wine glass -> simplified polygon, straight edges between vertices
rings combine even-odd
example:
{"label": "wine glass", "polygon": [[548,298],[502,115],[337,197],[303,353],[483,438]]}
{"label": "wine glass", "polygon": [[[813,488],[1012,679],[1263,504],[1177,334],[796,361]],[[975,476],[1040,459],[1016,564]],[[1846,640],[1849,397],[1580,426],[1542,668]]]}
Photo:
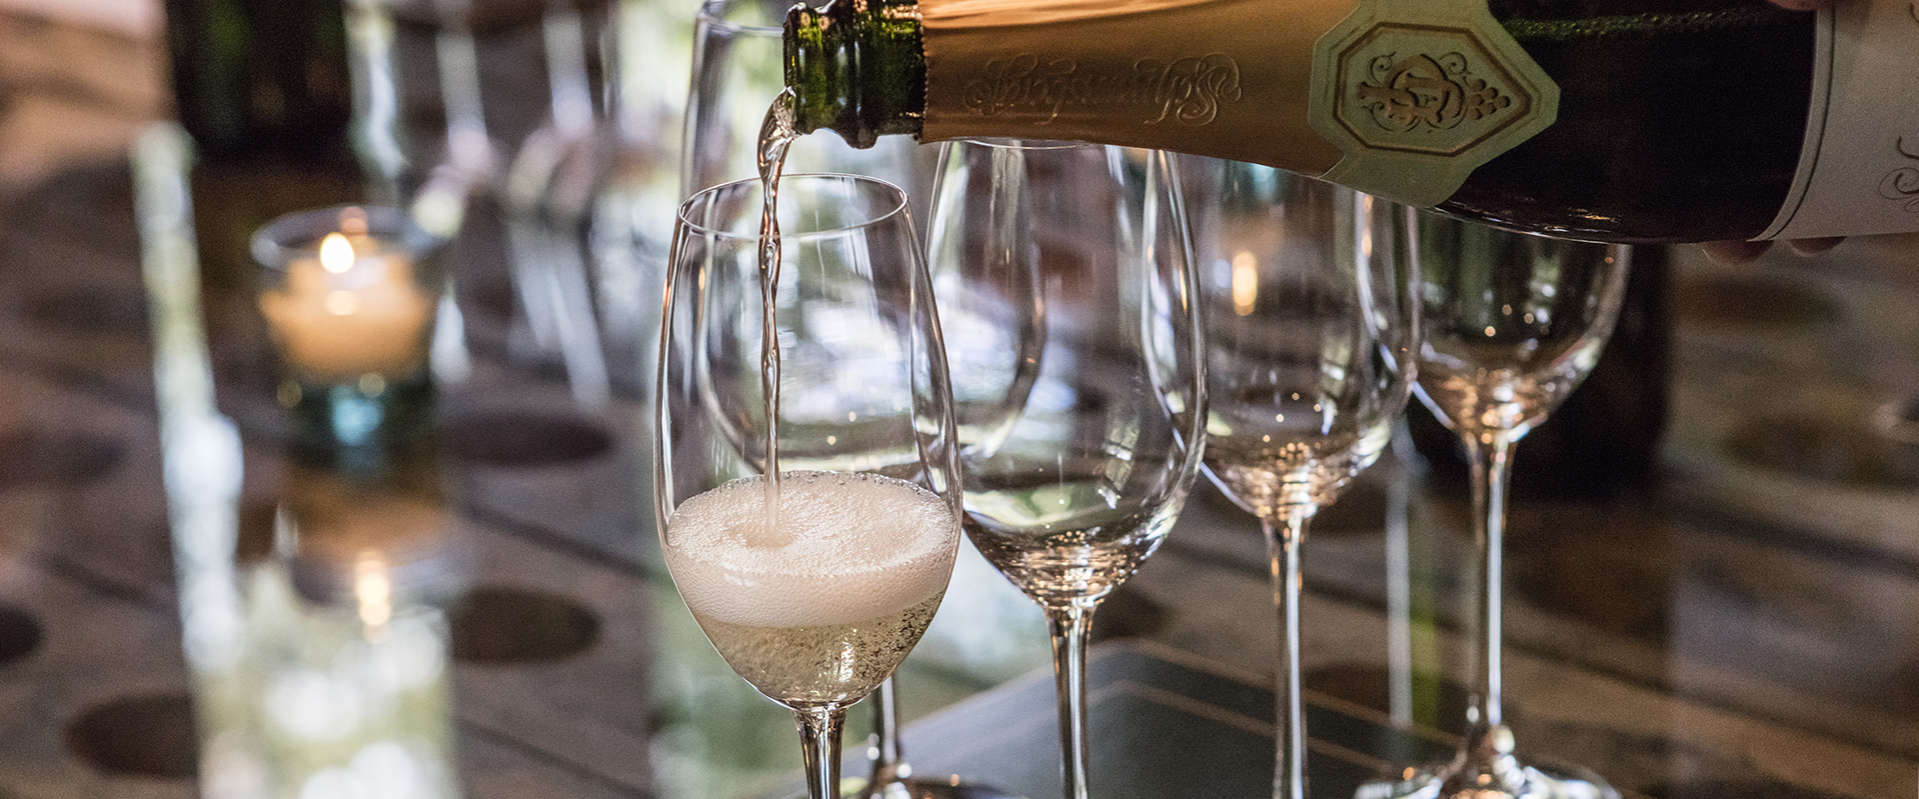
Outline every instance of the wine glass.
{"label": "wine glass", "polygon": [[1336,185],[1254,164],[1195,157],[1181,161],[1189,197],[1208,199],[1189,203],[1205,333],[1210,406],[1205,472],[1226,496],[1259,519],[1267,541],[1279,621],[1278,728],[1274,796],[1280,799],[1304,798],[1305,731],[1300,692],[1299,637],[1300,550],[1310,521],[1319,510],[1334,503],[1354,477],[1379,459],[1407,402],[1416,368],[1419,310],[1413,261],[1404,254],[1404,225],[1388,203]]}
{"label": "wine glass", "polygon": [[1595,775],[1574,768],[1559,770],[1527,764],[1515,755],[1513,732],[1503,723],[1501,699],[1501,557],[1511,450],[1516,442],[1544,419],[1592,370],[1618,316],[1630,260],[1629,247],[1558,239],[1510,232],[1427,213],[1408,211],[1420,273],[1424,337],[1417,393],[1438,418],[1458,435],[1470,459],[1477,554],[1475,614],[1480,626],[1466,741],[1451,763],[1407,771],[1406,776],[1372,783],[1359,790],[1359,798],[1436,797],[1447,799],[1617,799],[1617,792]]}
{"label": "wine glass", "polygon": [[775,302],[782,383],[807,387],[787,395],[778,411],[778,483],[767,485],[767,429],[760,370],[762,331],[758,257],[761,185],[753,179],[702,190],[680,207],[670,262],[660,360],[654,494],[665,560],[683,599],[721,656],[760,692],[794,712],[801,730],[812,799],[839,796],[839,736],[845,708],[875,690],[916,644],[944,596],[960,541],[958,454],[946,362],[930,285],[902,190],[877,179],[850,175],[788,174],[779,185],[783,250]]}
{"label": "wine glass", "polygon": [[1181,197],[1164,153],[1056,142],[968,141],[944,145],[933,198],[934,218],[929,246],[942,303],[953,303],[956,326],[946,329],[961,422],[966,532],[987,561],[1042,607],[1049,619],[1057,679],[1065,797],[1086,798],[1085,659],[1089,625],[1096,607],[1157,549],[1176,519],[1199,468],[1206,397]]}
{"label": "wine glass", "polygon": [[[508,275],[519,306],[511,346],[538,359],[558,358],[574,396],[586,407],[604,408],[611,399],[612,380],[595,305],[595,289],[581,245],[590,201],[604,170],[588,58],[596,49],[595,16],[572,3],[492,4],[461,0],[349,0],[346,14],[348,41],[355,72],[355,148],[374,195],[404,207],[421,229],[448,240],[461,232],[476,199],[496,199],[509,246]],[[516,42],[523,29],[538,26],[550,116],[529,128],[526,115],[501,114],[487,80],[499,74],[484,67],[499,42]],[[441,338],[457,360],[441,358],[435,370],[463,376],[467,369],[462,335]],[[459,332],[458,292],[444,295],[442,313],[450,332]],[[408,73],[423,63],[432,67],[417,77]]]}
{"label": "wine glass", "polygon": [[[692,78],[685,102],[680,184],[684,194],[718,183],[757,175],[756,144],[769,101],[784,88],[782,21],[788,4],[762,0],[708,0],[700,5],[693,27]],[[944,775],[918,779],[902,754],[894,680],[888,680],[871,697],[874,726],[873,763],[861,795],[870,799],[993,799],[1006,794]],[[860,174],[880,178],[909,189],[909,203],[917,213],[922,192],[910,191],[918,184],[914,142],[909,137],[889,137],[866,149],[855,149],[836,136],[803,136],[791,143],[785,166],[789,172],[826,172]]]}

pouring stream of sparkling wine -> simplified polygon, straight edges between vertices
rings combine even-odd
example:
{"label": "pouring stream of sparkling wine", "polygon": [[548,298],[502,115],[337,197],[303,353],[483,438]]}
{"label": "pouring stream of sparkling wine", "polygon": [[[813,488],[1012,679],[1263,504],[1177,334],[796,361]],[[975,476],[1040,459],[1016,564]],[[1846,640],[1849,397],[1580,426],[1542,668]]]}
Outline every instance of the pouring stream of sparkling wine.
{"label": "pouring stream of sparkling wine", "polygon": [[757,165],[762,186],[763,203],[759,247],[759,274],[762,303],[762,337],[761,374],[766,428],[764,450],[765,497],[766,509],[762,545],[779,547],[787,541],[779,522],[780,470],[778,452],[778,420],[780,389],[780,358],[776,317],[776,299],[782,249],[777,210],[778,183],[788,149],[797,136],[794,126],[794,93],[788,88],[778,95],[769,109],[761,128],[756,151]]}

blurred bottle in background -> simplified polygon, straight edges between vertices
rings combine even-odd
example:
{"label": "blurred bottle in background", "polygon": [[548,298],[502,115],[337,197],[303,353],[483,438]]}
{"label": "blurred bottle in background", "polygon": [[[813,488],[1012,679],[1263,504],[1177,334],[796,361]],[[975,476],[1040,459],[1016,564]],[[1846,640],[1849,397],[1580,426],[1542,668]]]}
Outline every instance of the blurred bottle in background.
{"label": "blurred bottle in background", "polygon": [[342,139],[351,115],[351,94],[340,0],[289,3],[276,0],[166,0],[167,34],[178,119],[196,141],[202,153],[212,157],[272,148],[290,156],[326,158]]}
{"label": "blurred bottle in background", "polygon": [[254,277],[247,242],[253,230],[283,212],[359,199],[361,184],[348,139],[352,100],[341,0],[313,0],[291,3],[274,0],[165,0],[166,29],[176,116],[193,139],[196,156],[190,180],[203,282],[216,295],[244,296]]}

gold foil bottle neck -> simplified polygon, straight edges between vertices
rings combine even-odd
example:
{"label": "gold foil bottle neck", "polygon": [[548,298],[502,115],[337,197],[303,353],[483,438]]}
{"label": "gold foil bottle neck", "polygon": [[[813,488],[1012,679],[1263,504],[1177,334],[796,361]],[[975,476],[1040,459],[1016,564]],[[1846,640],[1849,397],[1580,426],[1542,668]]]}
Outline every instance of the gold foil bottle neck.
{"label": "gold foil bottle neck", "polygon": [[1311,129],[1307,117],[1313,47],[1319,36],[1354,10],[1354,0],[1295,2],[1253,0],[921,0],[927,83],[923,139],[1002,136],[1082,140],[1166,149],[1265,163],[1309,174],[1322,173],[1340,159],[1340,153]]}

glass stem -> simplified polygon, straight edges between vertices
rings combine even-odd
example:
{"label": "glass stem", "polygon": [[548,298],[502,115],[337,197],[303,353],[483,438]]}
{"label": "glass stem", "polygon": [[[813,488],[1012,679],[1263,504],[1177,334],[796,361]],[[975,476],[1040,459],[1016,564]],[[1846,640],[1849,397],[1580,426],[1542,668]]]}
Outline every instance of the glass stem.
{"label": "glass stem", "polygon": [[1474,694],[1470,710],[1467,751],[1476,762],[1488,766],[1511,752],[1512,741],[1502,722],[1502,673],[1503,541],[1512,439],[1501,433],[1464,437],[1470,463],[1475,519],[1475,542],[1478,558],[1474,593],[1480,604],[1475,610],[1481,633],[1472,687]]}
{"label": "glass stem", "polygon": [[867,700],[874,706],[874,743],[871,749],[872,769],[866,792],[868,796],[880,796],[882,787],[910,776],[910,768],[904,762],[901,746],[895,680],[889,676]]}
{"label": "glass stem", "polygon": [[805,762],[809,799],[840,799],[840,740],[845,710],[839,706],[795,711]]}
{"label": "glass stem", "polygon": [[1302,586],[1300,550],[1311,514],[1309,509],[1288,508],[1282,528],[1262,518],[1262,526],[1268,546],[1274,603],[1278,620],[1278,674],[1275,681],[1276,729],[1275,742],[1276,752],[1273,792],[1274,799],[1303,799],[1305,795],[1306,734],[1301,693],[1299,600]]}
{"label": "glass stem", "polygon": [[1062,762],[1063,792],[1064,799],[1087,799],[1088,745],[1086,733],[1085,684],[1086,669],[1085,658],[1093,610],[1091,605],[1069,605],[1048,610],[1056,677]]}

